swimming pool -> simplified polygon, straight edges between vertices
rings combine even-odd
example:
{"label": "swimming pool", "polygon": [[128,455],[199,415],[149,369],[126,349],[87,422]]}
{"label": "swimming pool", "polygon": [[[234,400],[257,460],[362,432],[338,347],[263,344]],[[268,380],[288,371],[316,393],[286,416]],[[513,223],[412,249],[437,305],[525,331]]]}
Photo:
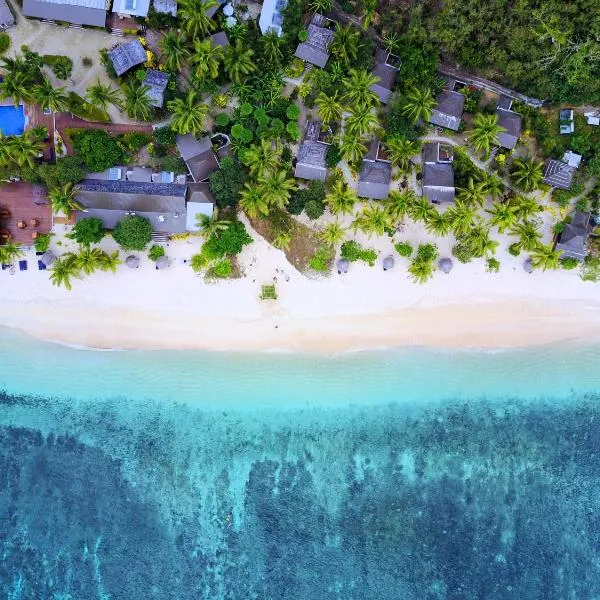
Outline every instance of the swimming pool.
{"label": "swimming pool", "polygon": [[25,128],[25,117],[23,105],[16,106],[10,105],[8,106],[0,106],[0,129],[4,135],[21,135]]}

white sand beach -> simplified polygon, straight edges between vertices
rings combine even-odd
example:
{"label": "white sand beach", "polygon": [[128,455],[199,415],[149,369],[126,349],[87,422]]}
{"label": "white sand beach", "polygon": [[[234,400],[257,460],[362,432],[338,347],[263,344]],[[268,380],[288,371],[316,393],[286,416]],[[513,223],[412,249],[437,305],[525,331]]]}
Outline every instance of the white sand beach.
{"label": "white sand beach", "polygon": [[[465,265],[454,261],[454,269],[448,274],[437,271],[431,281],[423,285],[414,284],[407,273],[408,261],[395,255],[395,268],[384,273],[380,260],[393,251],[388,238],[357,238],[382,252],[375,268],[353,262],[349,274],[310,278],[297,272],[287,261],[284,254],[253,233],[256,240],[239,258],[245,275],[242,279],[208,284],[182,261],[198,251],[198,238],[171,243],[166,249],[172,265],[169,269],[157,271],[147,257],[140,253],[141,265],[136,271],[120,265],[116,275],[100,272],[73,282],[72,292],[51,285],[47,272],[37,271],[37,262],[30,257],[28,270],[10,275],[7,270],[0,273],[0,326],[15,328],[42,339],[95,348],[134,349],[165,349],[337,351],[417,345],[456,348],[466,347],[499,348],[564,341],[600,341],[600,285],[581,281],[576,271],[537,272],[528,275],[522,268],[524,257],[514,258],[507,253],[503,242],[497,256],[503,265],[499,273],[487,273],[482,259]],[[277,301],[259,301],[261,284],[273,282],[277,278]],[[409,231],[408,225],[405,238],[428,241],[426,233]],[[438,241],[442,257],[450,252]],[[104,245],[108,248],[115,243],[109,238]],[[58,253],[68,249],[64,242]]]}

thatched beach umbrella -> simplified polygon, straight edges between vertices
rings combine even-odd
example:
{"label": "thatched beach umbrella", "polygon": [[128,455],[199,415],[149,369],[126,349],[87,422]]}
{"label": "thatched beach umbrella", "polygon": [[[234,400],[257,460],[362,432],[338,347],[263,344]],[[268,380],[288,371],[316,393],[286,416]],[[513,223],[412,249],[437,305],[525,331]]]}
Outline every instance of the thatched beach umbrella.
{"label": "thatched beach umbrella", "polygon": [[347,273],[349,269],[349,261],[345,259],[339,259],[336,264],[338,274]]}
{"label": "thatched beach umbrella", "polygon": [[160,256],[156,261],[155,265],[158,270],[167,268],[169,265],[169,261],[167,257],[165,256]]}
{"label": "thatched beach umbrella", "polygon": [[453,267],[453,263],[451,259],[449,258],[443,258],[438,261],[438,266],[441,271],[447,274],[451,271]]}
{"label": "thatched beach umbrella", "polygon": [[56,259],[55,255],[50,251],[46,251],[41,255],[40,260],[43,264],[47,267],[52,265]]}
{"label": "thatched beach umbrella", "polygon": [[524,262],[523,264],[523,268],[526,272],[530,274],[532,273],[534,269],[533,264],[531,258],[527,258]]}
{"label": "thatched beach umbrella", "polygon": [[139,257],[138,257],[134,255],[129,255],[126,260],[126,264],[129,268],[136,269],[139,267],[140,261]]}
{"label": "thatched beach umbrella", "polygon": [[383,261],[383,270],[386,271],[392,269],[394,266],[394,258],[391,256],[387,256]]}

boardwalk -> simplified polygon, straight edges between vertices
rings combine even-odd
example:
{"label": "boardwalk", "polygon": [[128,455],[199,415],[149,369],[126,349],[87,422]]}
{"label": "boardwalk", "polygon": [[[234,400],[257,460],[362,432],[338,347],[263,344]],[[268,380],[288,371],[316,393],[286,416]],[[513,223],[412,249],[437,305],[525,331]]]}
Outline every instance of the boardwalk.
{"label": "boardwalk", "polygon": [[[45,193],[37,186],[24,182],[16,182],[0,186],[0,231],[8,231],[11,241],[23,244],[25,246],[32,246],[35,232],[40,234],[49,232],[52,226],[52,217],[50,208],[48,204],[36,204],[36,202],[46,202]],[[22,221],[27,225],[23,228],[17,227],[17,221]],[[32,219],[38,220],[38,225],[32,225]],[[8,215],[3,218],[3,214]]]}

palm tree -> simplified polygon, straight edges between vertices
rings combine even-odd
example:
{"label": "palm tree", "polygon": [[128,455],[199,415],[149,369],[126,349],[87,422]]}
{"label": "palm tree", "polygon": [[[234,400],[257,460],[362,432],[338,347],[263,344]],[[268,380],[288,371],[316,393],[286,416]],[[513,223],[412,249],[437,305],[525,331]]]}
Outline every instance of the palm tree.
{"label": "palm tree", "polygon": [[338,179],[333,185],[330,192],[326,197],[325,200],[330,210],[334,214],[351,214],[354,206],[358,199],[355,192],[345,184],[344,180]]}
{"label": "palm tree", "polygon": [[399,191],[393,191],[389,193],[388,198],[384,202],[384,206],[389,215],[392,222],[401,222],[408,213],[409,208],[414,202],[416,198],[414,192],[410,189]]}
{"label": "palm tree", "polygon": [[417,222],[421,221],[426,222],[433,210],[434,210],[428,198],[422,196],[418,197],[414,197],[412,202],[408,208],[408,214],[413,221]]}
{"label": "palm tree", "polygon": [[552,270],[559,269],[561,252],[555,250],[549,245],[538,244],[531,252],[531,260],[534,268],[540,268],[545,271],[549,269]]}
{"label": "palm tree", "polygon": [[498,124],[498,118],[497,114],[486,115],[482,113],[477,113],[473,120],[473,129],[466,134],[476,152],[482,152],[487,157],[491,150],[492,146],[499,146],[498,135],[507,130]]}
{"label": "palm tree", "polygon": [[340,121],[342,116],[343,108],[339,100],[337,89],[336,91],[331,94],[326,94],[325,92],[321,91],[316,98],[315,102],[317,106],[319,116],[324,124],[328,124],[334,121]]}
{"label": "palm tree", "polygon": [[337,220],[330,223],[319,233],[319,238],[326,244],[330,246],[334,247],[341,243],[345,239],[346,230]]}
{"label": "palm tree", "polygon": [[262,187],[258,184],[254,183],[246,183],[244,188],[241,192],[239,206],[251,219],[257,218],[259,215],[264,216],[268,216],[269,212],[269,204],[264,195]]}
{"label": "palm tree", "polygon": [[383,235],[391,226],[389,214],[381,207],[374,205],[367,205],[356,217],[352,224],[352,227],[355,232],[360,229],[364,233],[370,236],[372,234]]}
{"label": "palm tree", "polygon": [[287,177],[287,173],[283,170],[269,174],[259,182],[259,187],[269,207],[275,206],[282,209],[287,205],[291,192],[296,186],[295,179]]}
{"label": "palm tree", "polygon": [[123,105],[119,91],[113,88],[109,85],[102,84],[99,79],[95,83],[87,89],[86,99],[89,104],[106,111],[108,104],[112,104],[120,110],[123,110]]}
{"label": "palm tree", "polygon": [[360,136],[372,132],[377,127],[379,122],[377,117],[370,107],[359,107],[354,112],[346,121],[346,129],[350,134]]}
{"label": "palm tree", "polygon": [[103,252],[101,261],[100,268],[105,271],[110,271],[115,274],[117,268],[122,262],[119,256],[119,251],[117,250],[110,254]]}
{"label": "palm tree", "polygon": [[228,220],[218,220],[218,212],[215,208],[212,215],[200,214],[197,215],[197,225],[203,238],[207,240],[214,236],[218,237],[220,233],[228,229],[232,222]]}
{"label": "palm tree", "polygon": [[310,10],[314,12],[321,13],[325,13],[330,11],[334,0],[310,0],[309,5]]}
{"label": "palm tree", "polygon": [[79,269],[75,262],[73,253],[69,253],[55,260],[52,266],[50,274],[50,279],[53,285],[60,287],[62,284],[68,290],[72,290],[71,278],[77,278],[79,275]]}
{"label": "palm tree", "polygon": [[472,206],[458,199],[457,199],[454,204],[446,211],[451,224],[451,229],[456,236],[467,234],[471,227],[473,226],[476,214],[476,209]]}
{"label": "palm tree", "polygon": [[29,99],[30,95],[29,84],[28,79],[25,73],[21,71],[8,71],[3,77],[2,81],[0,83],[0,99],[5,99],[10,98],[16,106]]}
{"label": "palm tree", "polygon": [[362,23],[365,30],[369,28],[374,21],[377,14],[378,0],[363,0],[363,8]]}
{"label": "palm tree", "polygon": [[408,269],[412,279],[417,283],[424,283],[432,277],[435,269],[433,261],[423,260],[417,257],[412,262]]}
{"label": "palm tree", "polygon": [[429,121],[432,113],[436,105],[436,100],[429,88],[421,88],[413,87],[405,94],[401,109],[401,112],[406,116],[414,123],[416,123],[421,120],[425,122]]}
{"label": "palm tree", "polygon": [[158,42],[158,46],[161,52],[165,57],[165,65],[168,70],[175,73],[180,73],[185,62],[188,57],[189,53],[187,49],[187,42],[185,36],[173,30],[169,30]]}
{"label": "palm tree", "polygon": [[33,168],[37,159],[42,155],[45,146],[43,142],[33,136],[29,131],[20,136],[11,136],[4,138],[4,146],[1,151],[9,162],[13,163],[19,167],[24,167]]}
{"label": "palm tree", "polygon": [[335,30],[333,37],[329,46],[329,50],[335,59],[347,65],[356,59],[359,47],[360,33],[351,24],[343,25],[338,23]]}
{"label": "palm tree", "polygon": [[104,263],[104,252],[99,248],[92,248],[88,247],[81,247],[78,254],[74,256],[73,260],[75,265],[79,271],[83,271],[87,275],[92,274],[96,269],[101,268]]}
{"label": "palm tree", "polygon": [[204,37],[215,29],[216,23],[206,13],[219,4],[216,0],[179,0],[177,15],[180,21],[183,30],[192,38]]}
{"label": "palm tree", "polygon": [[483,207],[487,194],[486,187],[484,182],[475,182],[472,177],[470,177],[466,188],[457,188],[458,192],[457,197],[466,204],[474,206]]}
{"label": "palm tree", "polygon": [[148,95],[149,87],[131,78],[123,87],[125,98],[125,108],[128,116],[134,119],[142,121],[147,121],[151,119],[153,111],[150,102],[150,98]]}
{"label": "palm tree", "polygon": [[387,140],[385,144],[387,151],[387,156],[390,161],[402,171],[407,171],[410,167],[412,157],[418,154],[420,147],[420,143],[417,141],[413,141],[400,137],[392,137]]}
{"label": "palm tree", "polygon": [[242,153],[242,161],[249,169],[251,175],[259,180],[265,177],[268,173],[276,170],[281,163],[281,148],[270,140],[262,139],[259,144],[252,145]]}
{"label": "palm tree", "polygon": [[252,49],[248,48],[243,44],[242,40],[238,39],[234,45],[227,46],[224,57],[224,65],[231,79],[235,83],[240,83],[248,75],[254,72],[257,68],[253,58],[254,53]]}
{"label": "palm tree", "polygon": [[523,195],[518,195],[509,201],[511,205],[515,208],[515,214],[519,220],[527,220],[535,216],[540,212],[543,211],[543,207],[539,205],[535,198]]}
{"label": "palm tree", "polygon": [[172,117],[170,126],[176,132],[180,134],[186,134],[191,133],[198,136],[203,130],[204,122],[209,110],[208,104],[202,103],[199,94],[194,90],[189,90],[183,98],[177,98],[167,103],[168,110],[172,113]]}
{"label": "palm tree", "polygon": [[343,80],[343,85],[345,90],[344,99],[348,106],[358,108],[363,108],[372,106],[375,101],[378,100],[378,96],[370,89],[379,79],[365,70],[350,69],[348,78]]}
{"label": "palm tree", "polygon": [[503,233],[514,226],[517,220],[517,208],[514,204],[507,203],[498,203],[493,206],[491,210],[486,211],[492,216],[489,222],[491,226],[497,227],[499,232]]}
{"label": "palm tree", "polygon": [[488,227],[478,225],[472,227],[464,237],[463,240],[469,247],[474,257],[490,256],[494,254],[499,243],[490,237],[490,231]]}
{"label": "palm tree", "polygon": [[68,103],[67,96],[65,92],[65,88],[54,88],[49,80],[44,77],[41,83],[33,87],[32,96],[42,109],[54,112],[62,112],[68,110]]}
{"label": "palm tree", "polygon": [[538,245],[541,238],[541,234],[539,231],[539,226],[533,222],[527,221],[525,222],[516,224],[510,231],[511,235],[518,237],[520,239],[513,245],[521,251],[533,251]]}
{"label": "palm tree", "polygon": [[21,245],[15,243],[9,242],[3,245],[0,245],[0,263],[9,265],[14,263],[17,260],[23,257],[25,253],[22,249]]}
{"label": "palm tree", "polygon": [[542,163],[538,163],[532,158],[518,158],[513,161],[512,166],[511,178],[520,188],[528,192],[538,188],[543,179]]}
{"label": "palm tree", "polygon": [[484,188],[487,194],[493,198],[498,198],[502,196],[505,190],[505,185],[501,178],[494,173],[484,173],[482,180],[484,184]]}
{"label": "palm tree", "polygon": [[56,188],[49,191],[48,197],[53,214],[64,214],[66,217],[70,215],[71,211],[78,210],[83,210],[82,206],[76,199],[78,190],[72,186],[74,185],[70,183],[60,188]]}
{"label": "palm tree", "polygon": [[342,138],[339,144],[340,153],[345,161],[350,162],[356,162],[363,157],[367,149],[362,138],[358,135],[354,134],[346,133]]}
{"label": "palm tree", "polygon": [[274,65],[279,65],[283,59],[283,53],[281,49],[281,39],[275,31],[269,30],[268,32],[261,36],[260,41],[262,51],[268,62]]}
{"label": "palm tree", "polygon": [[435,209],[432,209],[425,220],[425,228],[430,233],[437,236],[445,236],[451,231],[451,220],[447,213],[442,213]]}
{"label": "palm tree", "polygon": [[204,78],[208,76],[214,80],[219,74],[219,65],[223,58],[223,48],[215,45],[211,39],[204,40],[196,40],[194,43],[194,51],[190,58],[190,62],[194,67],[196,76],[200,78]]}

